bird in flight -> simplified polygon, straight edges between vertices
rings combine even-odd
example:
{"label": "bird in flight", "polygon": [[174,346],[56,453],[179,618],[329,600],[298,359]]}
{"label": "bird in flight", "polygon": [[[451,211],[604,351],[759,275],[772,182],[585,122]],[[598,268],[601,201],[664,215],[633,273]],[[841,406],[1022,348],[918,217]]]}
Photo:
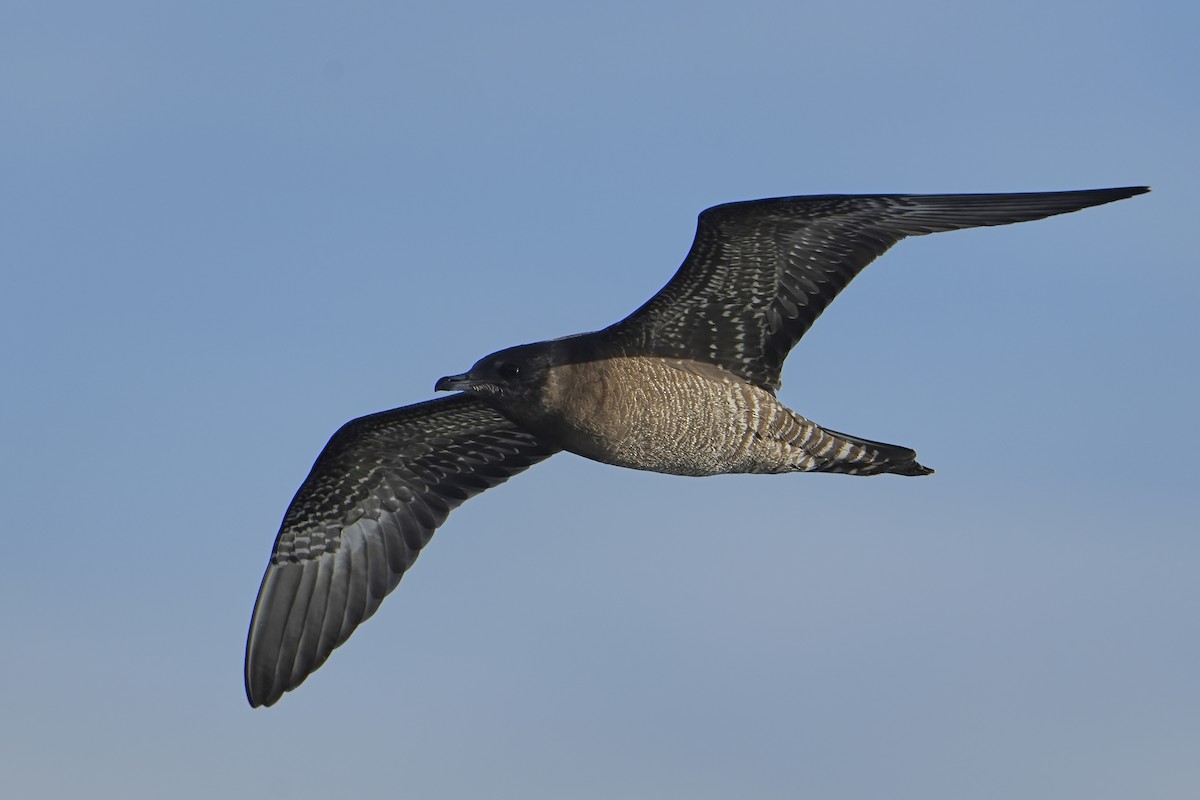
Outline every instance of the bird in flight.
{"label": "bird in flight", "polygon": [[355,419],[333,434],[287,509],[258,594],[246,646],[245,685],[251,706],[271,705],[306,679],[379,607],[450,512],[462,502],[562,450],[616,466],[689,476],[735,473],[820,472],[917,476],[931,473],[909,448],[864,439],[820,426],[782,405],[776,397],[784,359],[831,301],[868,264],[906,236],[1034,220],[1142,194],[1147,187],[1042,193],[930,195],[835,195],[776,198],[719,205],[700,213],[694,242],[681,267],[662,289],[634,313],[603,330],[508,348],[484,357],[463,374],[440,378],[434,388],[460,393]]}

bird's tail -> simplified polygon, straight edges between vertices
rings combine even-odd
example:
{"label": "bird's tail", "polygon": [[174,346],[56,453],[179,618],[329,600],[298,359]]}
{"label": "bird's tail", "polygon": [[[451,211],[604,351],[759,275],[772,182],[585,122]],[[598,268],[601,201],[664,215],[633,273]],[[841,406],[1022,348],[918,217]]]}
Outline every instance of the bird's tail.
{"label": "bird's tail", "polygon": [[910,448],[864,439],[824,428],[820,428],[821,433],[804,447],[813,457],[811,462],[803,467],[806,471],[828,472],[855,475],[872,475],[889,473],[907,476],[918,476],[931,474],[935,471],[916,462],[916,452]]}

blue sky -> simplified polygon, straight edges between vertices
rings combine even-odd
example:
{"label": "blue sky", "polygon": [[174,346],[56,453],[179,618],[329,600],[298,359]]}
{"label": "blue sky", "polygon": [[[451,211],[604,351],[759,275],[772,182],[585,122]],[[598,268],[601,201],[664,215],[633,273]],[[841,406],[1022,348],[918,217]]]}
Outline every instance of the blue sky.
{"label": "blue sky", "polygon": [[[1195,4],[1041,2],[917,3],[462,3],[421,10],[394,3],[7,3],[0,15],[0,320],[3,452],[5,658],[0,659],[0,775],[15,797],[323,797],[382,792],[433,798],[1194,798],[1200,791],[1200,716],[1196,502],[1197,198]],[[250,710],[241,691],[242,646],[256,590],[283,510],[328,436],[348,418],[429,398],[435,380],[502,346],[602,327],[634,309],[669,278],[689,246],[696,212],[717,202],[803,193],[1024,191],[1152,184],[1153,194],[1045,222],[907,240],[870,269],[830,308],[787,363],[781,399],[829,427],[913,447],[938,474],[923,480],[810,475],[689,479],[622,471],[563,454],[458,509],[382,609],[300,689],[271,709]]]}

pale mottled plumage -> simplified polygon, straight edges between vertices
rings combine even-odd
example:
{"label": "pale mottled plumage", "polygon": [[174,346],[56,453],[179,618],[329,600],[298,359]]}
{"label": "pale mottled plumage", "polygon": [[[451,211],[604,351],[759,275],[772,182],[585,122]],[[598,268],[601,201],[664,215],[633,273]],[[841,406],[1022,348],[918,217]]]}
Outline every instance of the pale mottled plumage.
{"label": "pale mottled plumage", "polygon": [[350,421],[333,436],[288,508],[261,586],[246,647],[246,689],[251,705],[270,705],[303,681],[379,606],[453,507],[562,449],[618,466],[693,476],[738,472],[824,471],[851,474],[928,475],[909,448],[861,439],[821,427],[783,406],[775,397],[785,356],[837,294],[871,261],[905,236],[1038,219],[1140,194],[1145,187],[1087,191],[998,195],[892,195],[795,197],[726,204],[703,211],[689,257],[666,286],[632,315],[602,331],[502,350],[477,362],[468,373],[439,380],[436,389],[463,389],[465,393]]}

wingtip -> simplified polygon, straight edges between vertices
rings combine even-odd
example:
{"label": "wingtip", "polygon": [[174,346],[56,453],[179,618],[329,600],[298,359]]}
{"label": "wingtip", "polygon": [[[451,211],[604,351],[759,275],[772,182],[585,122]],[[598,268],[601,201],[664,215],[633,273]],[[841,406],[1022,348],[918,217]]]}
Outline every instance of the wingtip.
{"label": "wingtip", "polygon": [[245,691],[247,702],[251,708],[257,708],[270,705],[270,703],[264,702],[261,697],[257,697],[255,692],[247,678],[245,685]]}
{"label": "wingtip", "polygon": [[1046,196],[1060,195],[1066,198],[1073,197],[1084,203],[1083,208],[1101,205],[1121,200],[1149,192],[1150,186],[1127,186],[1059,192],[1048,192]]}
{"label": "wingtip", "polygon": [[266,696],[269,693],[260,686],[257,691],[249,673],[249,664],[247,664],[247,669],[244,680],[245,693],[247,701],[251,708],[257,708],[265,706],[270,706],[277,698]]}
{"label": "wingtip", "polygon": [[251,708],[269,707],[275,704],[288,691],[275,684],[270,683],[256,687],[248,675],[245,682],[245,692],[247,701]]}

